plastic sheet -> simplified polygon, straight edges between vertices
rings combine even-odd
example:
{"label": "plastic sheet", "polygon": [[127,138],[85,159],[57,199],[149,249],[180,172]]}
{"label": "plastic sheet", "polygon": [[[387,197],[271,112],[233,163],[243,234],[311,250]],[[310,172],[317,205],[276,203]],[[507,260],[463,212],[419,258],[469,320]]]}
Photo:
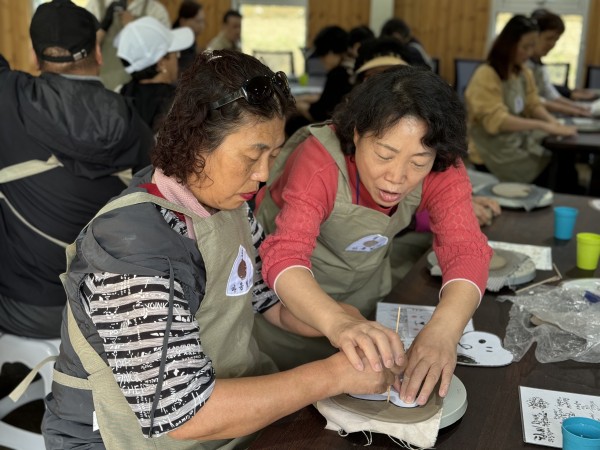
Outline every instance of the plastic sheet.
{"label": "plastic sheet", "polygon": [[538,361],[544,363],[561,361],[569,359],[576,361],[596,363],[600,362],[600,303],[594,303],[587,300],[583,289],[540,286],[520,295],[499,297],[498,301],[508,301],[513,302],[504,340],[504,347],[512,353],[515,361],[519,361],[529,349],[533,343],[537,344],[535,355]]}

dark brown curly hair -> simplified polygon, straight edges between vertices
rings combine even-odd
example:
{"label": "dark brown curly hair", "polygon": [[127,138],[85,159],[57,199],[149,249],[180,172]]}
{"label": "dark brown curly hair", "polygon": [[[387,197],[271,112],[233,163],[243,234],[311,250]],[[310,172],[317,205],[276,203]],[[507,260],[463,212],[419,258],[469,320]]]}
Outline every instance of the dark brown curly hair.
{"label": "dark brown curly hair", "polygon": [[465,111],[461,101],[451,86],[430,70],[422,67],[397,65],[371,77],[353,89],[345,101],[335,109],[332,120],[343,152],[348,155],[355,154],[354,135],[355,130],[360,136],[371,135],[381,137],[404,117],[414,117],[424,122],[427,126],[427,130],[421,141],[423,145],[434,150],[436,154],[432,172],[442,172],[452,166],[456,166],[467,154],[466,123]]}
{"label": "dark brown curly hair", "polygon": [[260,104],[252,105],[242,98],[227,104],[217,109],[211,109],[210,104],[238,90],[245,81],[257,76],[274,76],[273,72],[254,57],[230,50],[205,51],[197,56],[194,62],[182,75],[177,88],[173,104],[157,134],[157,139],[151,158],[153,166],[162,170],[166,175],[175,177],[182,184],[193,174],[199,175],[204,171],[205,157],[219,146],[227,136],[253,120],[268,120],[276,117],[285,118],[293,107],[293,99],[274,88],[275,94]]}

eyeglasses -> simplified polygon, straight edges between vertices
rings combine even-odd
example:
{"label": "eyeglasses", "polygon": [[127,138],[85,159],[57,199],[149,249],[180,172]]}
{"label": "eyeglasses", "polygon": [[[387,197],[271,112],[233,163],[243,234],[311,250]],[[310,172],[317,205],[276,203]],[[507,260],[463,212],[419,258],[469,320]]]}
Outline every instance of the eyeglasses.
{"label": "eyeglasses", "polygon": [[274,88],[282,95],[293,101],[290,90],[287,77],[284,72],[279,71],[270,77],[265,75],[257,76],[245,81],[240,89],[210,104],[211,109],[216,110],[243,97],[249,104],[255,105],[260,104],[272,96],[274,92]]}

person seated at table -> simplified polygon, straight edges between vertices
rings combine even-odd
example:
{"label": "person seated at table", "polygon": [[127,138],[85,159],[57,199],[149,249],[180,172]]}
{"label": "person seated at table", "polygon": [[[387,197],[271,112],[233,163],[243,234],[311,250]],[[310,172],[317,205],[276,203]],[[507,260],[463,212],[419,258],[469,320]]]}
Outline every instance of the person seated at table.
{"label": "person seated at table", "polygon": [[205,28],[205,13],[202,5],[194,0],[184,0],[180,5],[177,18],[173,24],[173,30],[182,27],[189,27],[194,33],[194,43],[189,47],[181,51],[178,63],[179,65],[179,75],[192,64],[198,52],[196,40],[203,32]]}
{"label": "person seated at table", "polygon": [[420,41],[414,37],[410,28],[404,20],[397,18],[392,18],[384,23],[381,30],[380,37],[390,37],[395,39],[408,49],[405,49],[407,53],[405,59],[408,64],[413,65],[421,65],[429,67],[433,70],[435,65],[432,58],[426,51]]}
{"label": "person seated at table", "polygon": [[297,114],[288,119],[286,126],[286,133],[288,137],[301,127],[313,122],[322,121],[330,118],[335,108],[352,88],[349,69],[344,65],[344,61],[347,57],[348,47],[348,32],[338,26],[328,26],[319,31],[314,40],[312,58],[319,58],[326,72],[326,80],[321,95],[301,95],[296,97],[296,104]]}
{"label": "person seated at table", "polygon": [[[366,359],[362,372],[353,368],[344,352],[279,374],[274,365],[261,351],[252,335],[254,312],[286,330],[318,336],[312,317],[294,317],[263,284],[256,247],[262,240],[262,230],[245,203],[269,175],[269,167],[284,143],[284,116],[294,104],[283,72],[274,73],[254,58],[232,50],[200,53],[192,67],[183,74],[174,103],[160,130],[150,166],[137,173],[129,188],[99,212],[68,250],[69,258],[64,283],[68,301],[62,328],[62,343],[57,362],[52,393],[47,396],[43,432],[47,449],[79,448],[168,449],[247,448],[249,435],[272,422],[318,400],[342,393],[382,393],[395,381],[395,364],[374,370]],[[374,337],[357,344],[368,353],[375,347],[384,348],[384,355],[402,363],[403,353],[398,335],[354,316]],[[338,316],[324,315],[321,319],[332,323]]]}
{"label": "person seated at table", "polygon": [[131,75],[132,80],[121,87],[120,92],[123,96],[133,99],[133,103],[143,119],[155,132],[159,128],[160,122],[170,107],[175,93],[175,83],[178,78],[178,64],[179,52],[193,44],[194,40],[194,34],[190,28],[184,27],[173,30],[168,29],[157,20],[151,17],[143,17],[126,25],[119,36],[117,54],[123,63],[126,72]]}
{"label": "person seated at table", "polygon": [[[416,211],[428,209],[434,236],[434,247],[443,270],[443,285],[438,306],[431,321],[424,327],[409,350],[401,393],[403,401],[413,402],[421,386],[418,402],[423,405],[441,377],[440,395],[446,395],[456,361],[456,345],[479,302],[485,288],[491,251],[479,227],[471,205],[471,184],[460,158],[466,155],[466,123],[464,109],[456,94],[448,84],[426,68],[398,65],[371,77],[354,89],[334,113],[332,123],[317,124],[304,128],[290,138],[276,162],[268,182],[257,197],[257,216],[268,235],[260,248],[265,279],[293,314],[311,319],[327,338],[306,338],[279,331],[259,317],[254,331],[261,346],[281,368],[288,368],[333,354],[342,347],[359,369],[363,365],[352,349],[359,343],[368,340],[371,332],[344,311],[343,305],[353,305],[366,317],[371,317],[378,302],[391,292],[389,253],[393,237],[408,226]],[[334,323],[325,323],[322,319],[331,315],[339,317]]]}
{"label": "person seated at table", "polygon": [[351,29],[348,35],[348,54],[353,62],[358,55],[358,52],[363,42],[375,38],[373,31],[368,26],[364,25],[360,25]]}
{"label": "person seated at table", "polygon": [[542,100],[544,105],[549,112],[562,114],[570,116],[578,116],[591,117],[591,110],[561,95],[557,89],[552,83],[546,66],[542,63],[542,58],[546,56],[555,46],[558,40],[565,31],[565,26],[563,21],[560,16],[552,13],[545,9],[538,9],[532,13],[531,18],[536,21],[539,29],[539,34],[532,58],[528,62],[528,66],[532,69],[539,95]]}
{"label": "person seated at table", "polygon": [[[490,172],[502,181],[533,183],[543,186],[549,185],[548,167],[551,153],[542,146],[542,139],[548,135],[569,136],[576,134],[575,127],[563,125],[547,111],[540,100],[532,73],[525,65],[532,55],[538,38],[538,28],[536,22],[522,15],[515,15],[507,23],[495,40],[485,62],[476,69],[465,91],[465,96],[469,125],[469,157],[475,165]],[[573,172],[575,168],[565,164],[559,170]],[[567,179],[561,175],[561,179],[571,185],[577,182],[571,178]]]}
{"label": "person seated at table", "polygon": [[242,51],[241,42],[242,16],[237,10],[228,10],[223,16],[221,30],[216,36],[211,39],[207,45],[207,49],[212,50],[230,49],[231,50]]}
{"label": "person seated at table", "polygon": [[0,332],[41,339],[59,338],[65,298],[59,277],[66,267],[65,247],[77,237],[80,230],[109,199],[119,194],[126,187],[132,172],[147,166],[153,141],[152,133],[137,113],[134,107],[121,96],[104,88],[99,76],[102,57],[97,38],[98,23],[93,14],[69,1],[57,0],[40,4],[33,15],[29,30],[37,66],[42,74],[38,76],[12,69],[6,59],[0,54],[0,233]]}

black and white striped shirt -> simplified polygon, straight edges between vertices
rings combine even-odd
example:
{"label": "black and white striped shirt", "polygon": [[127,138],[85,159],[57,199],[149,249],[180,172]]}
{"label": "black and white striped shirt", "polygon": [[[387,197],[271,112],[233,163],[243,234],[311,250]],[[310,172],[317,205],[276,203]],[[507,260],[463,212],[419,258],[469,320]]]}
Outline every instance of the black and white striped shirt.
{"label": "black and white striped shirt", "polygon": [[[139,421],[144,436],[159,436],[176,428],[190,419],[202,407],[214,389],[215,375],[210,356],[204,353],[200,339],[202,331],[191,313],[180,284],[175,279],[173,319],[168,344],[167,357],[161,395],[152,425],[150,415],[156,391],[163,348],[164,330],[168,315],[169,293],[169,277],[149,277],[105,272],[88,274],[81,288],[81,295],[86,311],[95,325],[102,340],[108,361],[121,390]],[[255,272],[252,305],[255,312],[262,313],[279,301],[274,292],[267,287],[262,278],[261,269],[262,263],[258,254],[258,248],[264,238],[263,229],[249,209],[248,215],[254,247]],[[187,226],[172,211],[156,206],[172,229],[182,235],[187,237]]]}

